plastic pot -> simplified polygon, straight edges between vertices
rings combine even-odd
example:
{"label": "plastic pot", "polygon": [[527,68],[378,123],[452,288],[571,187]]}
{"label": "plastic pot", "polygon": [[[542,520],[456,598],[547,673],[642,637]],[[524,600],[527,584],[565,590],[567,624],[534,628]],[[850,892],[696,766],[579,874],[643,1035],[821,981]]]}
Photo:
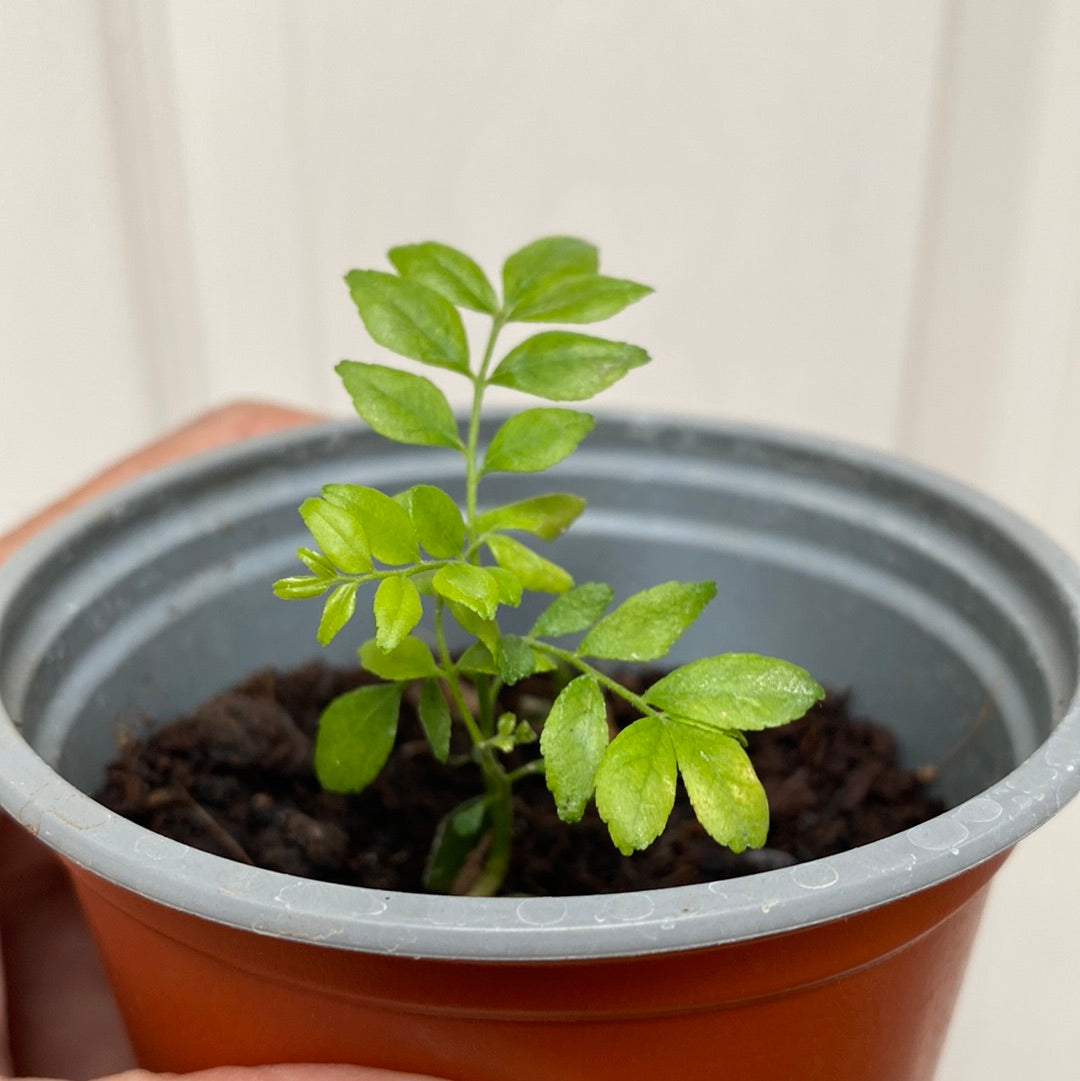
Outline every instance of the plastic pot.
{"label": "plastic pot", "polygon": [[345,1061],[421,1071],[466,1080],[697,1078],[922,1081],[931,1076],[991,876],[1015,842],[1066,803],[1080,783],[1079,572],[1052,545],[1008,512],[956,484],[871,452],[752,429],[607,418],[554,478],[490,477],[484,496],[493,502],[558,488],[586,495],[590,509],[557,551],[579,580],[611,580],[620,596],[671,577],[717,579],[720,596],[680,645],[677,659],[738,648],[788,657],[835,687],[853,686],[855,708],[894,728],[909,763],[939,763],[939,788],[952,809],[918,828],[838,856],[727,883],[600,897],[471,900],[349,889],[261,871],[189,849],[114,817],[89,798],[123,728],[174,715],[263,665],[296,665],[311,656],[319,605],[275,601],[268,583],[289,571],[304,534],[295,507],[330,479],[397,489],[422,481],[453,486],[457,462],[446,452],[394,447],[349,423],[273,435],[171,467],[73,514],[0,570],[0,791],[3,807],[68,861],[143,1064],[160,1070],[289,1061]]}

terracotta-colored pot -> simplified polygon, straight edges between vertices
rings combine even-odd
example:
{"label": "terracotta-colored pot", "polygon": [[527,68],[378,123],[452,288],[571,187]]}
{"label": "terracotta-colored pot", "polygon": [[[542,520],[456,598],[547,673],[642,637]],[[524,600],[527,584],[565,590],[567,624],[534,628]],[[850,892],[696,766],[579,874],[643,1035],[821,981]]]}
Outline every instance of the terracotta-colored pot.
{"label": "terracotta-colored pot", "polygon": [[[328,479],[402,488],[423,480],[451,486],[454,462],[431,450],[393,450],[350,424],[270,436],[161,472],[73,515],[0,572],[0,802],[68,861],[142,1061],[157,1070],[282,1061],[347,1061],[428,1072],[464,1081],[635,1078],[924,1081],[931,1076],[991,876],[1017,841],[1066,802],[1080,784],[1080,709],[1077,704],[1080,574],[1057,550],[1006,511],[949,482],[875,454],[754,430],[606,420],[552,485],[584,493],[591,508],[558,555],[581,579],[604,577],[623,594],[671,576],[718,579],[716,614],[686,636],[684,656],[739,648],[789,657],[831,685],[857,687],[856,707],[893,727],[910,762],[941,762],[939,784],[951,810],[916,829],[829,859],[713,885],[600,897],[464,899],[349,889],[258,870],[189,849],[117,818],[89,799],[120,726],[175,714],[261,665],[298,663],[308,657],[318,606],[281,604],[268,591],[303,538],[295,506]],[[531,492],[519,478],[490,478],[492,501]]]}

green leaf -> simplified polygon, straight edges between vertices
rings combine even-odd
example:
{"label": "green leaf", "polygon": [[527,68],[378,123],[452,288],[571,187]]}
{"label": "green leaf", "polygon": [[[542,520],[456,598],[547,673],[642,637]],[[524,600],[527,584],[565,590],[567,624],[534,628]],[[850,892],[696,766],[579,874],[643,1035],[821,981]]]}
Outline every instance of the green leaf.
{"label": "green leaf", "polygon": [[672,581],[652,587],[632,596],[594,626],[580,644],[579,652],[582,656],[629,661],[651,661],[664,656],[675,642],[694,621],[716,592],[715,582],[686,583]]}
{"label": "green leaf", "polygon": [[641,718],[622,730],[606,749],[597,772],[595,798],[598,812],[608,826],[613,842],[624,855],[645,848],[661,834],[673,807],[677,775],[675,750],[670,736],[659,719],[651,716]]}
{"label": "green leaf", "polygon": [[453,411],[441,390],[425,377],[385,366],[342,360],[335,368],[352,399],[355,410],[376,432],[387,438],[410,445],[441,446],[461,449],[462,445]]}
{"label": "green leaf", "polygon": [[379,344],[403,356],[428,364],[468,374],[469,365],[468,345],[460,315],[449,301],[425,285],[378,271],[351,270],[344,278],[370,336]]}
{"label": "green leaf", "polygon": [[314,767],[320,783],[325,789],[335,792],[359,792],[379,774],[393,747],[396,735],[402,686],[393,684],[364,685],[333,700],[320,717],[314,752]]}
{"label": "green leaf", "polygon": [[309,530],[327,558],[336,566],[348,573],[362,573],[372,568],[368,543],[362,522],[350,511],[318,498],[309,498],[300,505],[299,512]]}
{"label": "green leaf", "polygon": [[769,826],[769,811],[766,795],[746,752],[737,740],[722,732],[692,724],[681,723],[673,717],[666,726],[672,739],[683,781],[698,820],[713,839],[737,853],[748,847],[757,848],[765,844]]}
{"label": "green leaf", "polygon": [[594,418],[588,414],[559,408],[537,408],[523,411],[504,422],[496,432],[486,452],[482,472],[538,472],[553,466],[573,452],[581,441],[592,429],[595,423]]}
{"label": "green leaf", "polygon": [[421,598],[411,580],[405,576],[397,575],[383,579],[374,595],[373,608],[376,627],[376,642],[379,649],[385,652],[395,649],[416,626],[423,615]]}
{"label": "green leaf", "polygon": [[498,675],[498,667],[488,646],[481,641],[476,641],[460,656],[455,666],[460,673],[471,675]]}
{"label": "green leaf", "polygon": [[815,703],[824,697],[824,689],[803,669],[786,661],[752,654],[733,653],[696,660],[675,670],[655,683],[644,695],[646,701],[669,713],[692,719],[719,729],[759,730],[785,724],[801,716]]}
{"label": "green leaf", "polygon": [[498,300],[494,290],[481,268],[467,255],[451,247],[435,242],[427,242],[396,247],[389,252],[389,260],[403,277],[421,284],[438,293],[452,304],[493,315],[498,311]]}
{"label": "green leaf", "polygon": [[596,775],[609,740],[607,713],[603,695],[595,679],[583,675],[574,679],[563,688],[553,704],[541,732],[540,747],[545,764],[545,774],[548,787],[554,796],[559,817],[566,822],[579,822],[595,789]]}
{"label": "green leaf", "polygon": [[444,893],[454,892],[471,854],[480,844],[488,830],[487,796],[478,796],[461,804],[444,817],[437,826],[425,870],[423,880],[425,888],[431,892]]}
{"label": "green leaf", "polygon": [[597,621],[612,601],[614,592],[608,584],[590,582],[579,585],[555,599],[536,621],[530,633],[534,636],[554,637],[585,631]]}
{"label": "green leaf", "polygon": [[359,650],[359,658],[363,667],[382,679],[397,681],[406,681],[437,676],[439,672],[428,644],[414,637],[406,637],[392,650],[384,651],[379,648],[375,639],[371,639],[362,644]]}
{"label": "green leaf", "polygon": [[354,614],[356,593],[358,582],[352,581],[336,587],[326,600],[317,631],[317,641],[324,646],[328,645]]}
{"label": "green leaf", "polygon": [[495,579],[483,568],[465,563],[453,563],[439,569],[432,580],[433,587],[437,594],[469,609],[486,621],[495,617],[499,599],[499,586]]}
{"label": "green leaf", "polygon": [[440,762],[446,763],[449,753],[451,730],[451,716],[446,699],[437,681],[428,678],[422,685],[418,709],[419,718],[435,758]]}
{"label": "green leaf", "polygon": [[494,619],[484,618],[475,611],[463,605],[449,601],[448,606],[450,612],[455,620],[467,633],[480,640],[488,649],[493,657],[498,654],[501,635],[497,624]]}
{"label": "green leaf", "polygon": [[453,499],[440,489],[429,485],[417,485],[394,497],[406,510],[412,519],[419,542],[430,555],[438,559],[448,559],[460,555],[465,539],[465,526],[459,509]]}
{"label": "green leaf", "polygon": [[512,573],[525,589],[554,593],[562,593],[573,587],[573,580],[569,573],[554,563],[545,559],[515,539],[498,533],[486,537],[485,542],[500,567]]}
{"label": "green leaf", "polygon": [[575,521],[585,508],[585,500],[578,496],[564,493],[552,493],[533,497],[491,509],[480,514],[477,519],[477,529],[481,533],[497,530],[518,530],[530,533],[549,541],[557,538]]}
{"label": "green leaf", "polygon": [[514,635],[504,635],[501,641],[498,659],[499,675],[505,685],[512,686],[533,672],[535,665],[535,659],[531,647],[519,637]]}
{"label": "green leaf", "polygon": [[297,552],[297,558],[306,565],[316,577],[331,580],[337,576],[335,568],[322,554],[302,546]]}
{"label": "green leaf", "polygon": [[505,310],[512,312],[522,295],[546,282],[556,281],[564,277],[596,273],[598,266],[598,253],[595,246],[577,238],[556,236],[543,238],[533,242],[511,255],[505,262],[502,272]]}
{"label": "green leaf", "polygon": [[331,581],[321,577],[296,576],[277,580],[273,585],[274,594],[282,599],[305,599],[321,595],[330,587]]}
{"label": "green leaf", "polygon": [[587,274],[538,284],[519,298],[511,317],[514,321],[539,322],[589,323],[606,319],[653,292],[650,287],[628,280],[593,274]]}
{"label": "green leaf", "polygon": [[499,566],[485,568],[490,575],[496,580],[499,592],[499,603],[514,607],[518,606],[521,602],[523,588],[522,583],[515,574]]}
{"label": "green leaf", "polygon": [[327,502],[351,512],[362,525],[371,556],[382,562],[393,565],[411,563],[419,558],[416,530],[407,510],[394,500],[376,489],[354,485],[328,484],[323,487],[322,493]]}
{"label": "green leaf", "polygon": [[549,331],[528,338],[504,357],[491,377],[491,382],[555,401],[580,401],[590,398],[614,384],[630,370],[648,362],[650,358],[645,350],[629,344],[563,331]]}

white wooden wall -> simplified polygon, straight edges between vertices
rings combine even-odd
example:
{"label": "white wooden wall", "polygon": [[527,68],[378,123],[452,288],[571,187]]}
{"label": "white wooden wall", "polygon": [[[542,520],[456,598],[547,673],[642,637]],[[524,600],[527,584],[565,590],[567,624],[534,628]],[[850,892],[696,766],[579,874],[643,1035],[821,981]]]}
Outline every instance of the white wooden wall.
{"label": "white wooden wall", "polygon": [[[332,363],[373,356],[339,279],[350,266],[380,266],[386,248],[403,241],[438,238],[476,254],[494,274],[510,249],[545,232],[578,232],[600,242],[606,269],[653,283],[659,293],[621,318],[615,333],[648,346],[657,360],[607,395],[607,405],[768,421],[864,442],[920,460],[996,494],[1080,554],[1080,8],[1070,0],[790,0],[544,0],[351,0],[2,0],[0,25],[0,531],[150,436],[230,398],[264,398],[344,414]],[[1080,813],[1071,813],[1024,846],[1002,875],[939,1079],[1066,1077],[1080,1056],[1075,969],[1080,960]]]}

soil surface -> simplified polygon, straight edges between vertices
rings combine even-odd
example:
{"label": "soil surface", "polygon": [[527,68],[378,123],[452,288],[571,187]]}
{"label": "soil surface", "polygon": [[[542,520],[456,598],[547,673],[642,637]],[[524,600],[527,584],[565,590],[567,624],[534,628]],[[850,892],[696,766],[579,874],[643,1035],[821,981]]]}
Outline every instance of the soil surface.
{"label": "soil surface", "polygon": [[[312,743],[320,711],[337,695],[368,680],[367,675],[312,664],[293,672],[262,671],[142,740],[127,737],[96,798],[115,811],[152,830],[212,853],[285,873],[384,890],[421,891],[424,865],[434,828],[445,813],[482,789],[473,766],[447,770],[432,759],[414,713],[416,700],[406,695],[396,748],[379,778],[360,795],[344,796],[321,791],[311,768]],[[527,777],[516,784],[514,861],[504,891],[511,895],[560,895],[615,892],[705,882],[757,872],[834,854],[909,828],[943,811],[942,803],[927,793],[920,773],[899,766],[894,738],[884,728],[849,716],[844,696],[834,696],[791,725],[749,736],[751,757],[768,794],[772,819],[767,848],[735,856],[712,841],[696,822],[681,786],[667,830],[649,849],[626,859],[618,853],[593,808],[576,826],[560,822],[542,777]],[[504,693],[505,707],[538,721],[545,715],[553,693],[542,677],[532,677]],[[619,700],[608,704],[615,727],[634,719]],[[644,689],[659,673],[619,676],[636,690]]]}

